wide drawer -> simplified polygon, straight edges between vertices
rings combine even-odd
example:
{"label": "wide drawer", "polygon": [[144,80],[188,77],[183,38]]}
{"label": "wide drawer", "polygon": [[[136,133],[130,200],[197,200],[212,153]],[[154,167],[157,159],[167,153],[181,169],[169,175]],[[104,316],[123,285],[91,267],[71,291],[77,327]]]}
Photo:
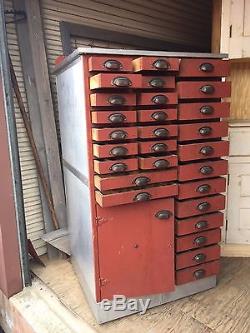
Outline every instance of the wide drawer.
{"label": "wide drawer", "polygon": [[207,141],[203,143],[182,144],[178,144],[178,156],[180,161],[187,161],[201,159],[206,159],[227,156],[229,153],[229,142],[227,141]]}
{"label": "wide drawer", "polygon": [[94,144],[93,147],[93,152],[94,156],[99,158],[118,157],[122,157],[132,155],[137,155],[138,153],[138,144],[136,143],[126,143],[124,144]]}
{"label": "wide drawer", "polygon": [[143,157],[138,157],[139,165],[139,169],[145,170],[150,169],[166,169],[177,166],[178,160],[176,155],[171,155],[167,156],[163,156]]}
{"label": "wide drawer", "polygon": [[199,198],[198,199],[176,200],[176,217],[179,218],[184,218],[192,216],[199,215],[206,213],[214,212],[219,210],[223,210],[225,207],[225,196],[220,194],[212,196]]}
{"label": "wide drawer", "polygon": [[156,92],[152,93],[139,93],[137,96],[137,105],[142,105],[157,106],[161,106],[177,104],[177,93],[173,92],[169,93],[161,92]]}
{"label": "wide drawer", "polygon": [[171,71],[177,71],[179,70],[179,66],[180,60],[176,58],[156,57],[140,57],[133,60],[133,68],[135,72],[142,71],[162,71],[166,72]]}
{"label": "wide drawer", "polygon": [[142,86],[142,76],[139,74],[129,74],[109,73],[100,73],[95,75],[90,78],[90,89],[110,88],[117,89],[121,89],[121,88],[125,89],[141,88]]}
{"label": "wide drawer", "polygon": [[187,268],[185,267],[190,267],[215,260],[218,260],[220,257],[220,246],[218,245],[211,245],[213,246],[204,247],[199,249],[187,251],[176,255],[176,262],[175,260],[177,270]]}
{"label": "wide drawer", "polygon": [[175,140],[164,140],[162,141],[151,141],[139,142],[139,153],[142,154],[162,153],[174,151],[178,150],[177,149],[177,141]]}
{"label": "wide drawer", "polygon": [[230,63],[228,60],[212,59],[182,59],[180,64],[180,68],[178,76],[187,77],[224,77],[229,75],[230,67]]}
{"label": "wide drawer", "polygon": [[198,280],[202,278],[203,278],[218,274],[220,269],[220,262],[221,261],[218,260],[214,261],[203,264],[185,269],[177,271],[176,274],[176,285],[179,285]]}
{"label": "wide drawer", "polygon": [[130,110],[132,111],[95,111],[91,113],[92,123],[95,124],[111,124],[120,125],[130,123],[136,123],[137,119],[136,111],[134,110]]}
{"label": "wide drawer", "polygon": [[214,161],[198,162],[190,163],[178,166],[178,180],[180,181],[184,181],[196,179],[207,178],[216,177],[222,175],[226,175],[228,172],[228,161],[226,160],[221,159],[221,160]]}
{"label": "wide drawer", "polygon": [[231,93],[231,87],[230,82],[207,81],[192,82],[188,81],[189,82],[178,82],[177,85],[178,94],[179,98],[185,99],[194,98],[220,98],[229,97]]}
{"label": "wide drawer", "polygon": [[176,120],[177,118],[177,109],[171,109],[164,109],[144,110],[137,110],[138,120],[138,122],[163,122],[167,121]]}
{"label": "wide drawer", "polygon": [[184,141],[202,139],[209,139],[213,138],[226,137],[228,134],[228,123],[225,121],[221,121],[219,122],[200,123],[188,124],[180,124],[179,126],[178,139],[180,141]]}
{"label": "wide drawer", "polygon": [[177,132],[177,125],[159,125],[157,126],[138,126],[138,137],[144,139],[150,138],[161,139],[171,137],[176,137],[178,133]]}
{"label": "wide drawer", "polygon": [[[102,207],[108,207],[125,204],[132,203],[138,203],[160,198],[176,196],[177,192],[177,184],[169,184],[167,185],[163,185],[152,187],[147,188],[139,190],[134,190],[104,194],[98,191],[95,191],[95,195],[97,203]],[[137,209],[137,206],[134,207]]]}
{"label": "wide drawer", "polygon": [[93,128],[92,131],[92,139],[95,141],[121,141],[135,139],[137,138],[137,127],[122,127],[120,128]]}
{"label": "wide drawer", "polygon": [[122,173],[121,172],[133,171],[138,169],[138,162],[137,158],[129,158],[131,159],[111,160],[100,161],[98,160],[94,160],[94,171],[99,174]]}
{"label": "wide drawer", "polygon": [[147,89],[174,89],[175,87],[175,77],[173,76],[144,76],[143,74],[142,79],[142,88]]}
{"label": "wide drawer", "polygon": [[206,119],[221,118],[225,118],[229,117],[230,113],[230,103],[226,102],[211,102],[207,103],[180,103],[178,106],[178,119],[181,120]]}
{"label": "wide drawer", "polygon": [[93,93],[95,94],[90,94],[90,100],[91,106],[95,107],[100,106],[111,107],[132,106],[136,105],[136,94],[134,93],[126,93],[128,94],[120,93]]}
{"label": "wide drawer", "polygon": [[177,168],[172,168],[162,171],[157,171],[159,170],[147,172],[134,172],[130,174],[113,176],[110,175],[106,176],[95,175],[94,178],[95,187],[97,187],[100,191],[104,191],[121,188],[138,187],[138,188],[157,183],[162,183],[177,180]]}
{"label": "wide drawer", "polygon": [[121,56],[115,56],[111,55],[113,56],[93,56],[89,57],[88,63],[89,67],[89,71],[93,72],[94,71],[115,72],[133,72],[132,59],[131,57]]}

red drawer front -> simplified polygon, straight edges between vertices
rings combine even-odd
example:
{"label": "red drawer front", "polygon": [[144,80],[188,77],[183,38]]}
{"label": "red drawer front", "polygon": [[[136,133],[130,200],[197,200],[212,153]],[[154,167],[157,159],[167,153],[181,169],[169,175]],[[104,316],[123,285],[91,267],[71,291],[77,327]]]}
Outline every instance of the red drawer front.
{"label": "red drawer front", "polygon": [[179,125],[179,129],[178,136],[179,141],[183,141],[201,139],[208,139],[213,138],[226,137],[228,134],[228,124],[225,120],[220,122],[200,123],[199,123]]}
{"label": "red drawer front", "polygon": [[231,87],[230,82],[224,82],[208,81],[192,82],[188,81],[190,82],[181,82],[177,83],[178,96],[183,99],[187,98],[218,98],[229,97],[231,93]]}
{"label": "red drawer front", "polygon": [[178,129],[177,125],[159,125],[157,126],[139,126],[138,129],[138,137],[141,138],[145,139],[148,138],[155,138],[162,139],[170,137],[174,137],[178,135],[177,130]]}
{"label": "red drawer front", "polygon": [[[108,194],[104,194],[98,191],[95,192],[96,202],[102,207],[108,207],[125,204],[132,203],[137,203],[151,200],[160,198],[176,196],[177,192],[177,184],[169,184],[165,185],[137,190],[132,190],[125,192],[120,192]],[[136,205],[135,208],[136,210]]]}
{"label": "red drawer front", "polygon": [[118,157],[122,157],[132,155],[137,155],[138,153],[138,144],[136,143],[126,143],[124,144],[94,144],[93,147],[93,152],[94,156],[99,158]]}
{"label": "red drawer front", "polygon": [[178,106],[178,119],[181,120],[204,119],[223,118],[225,118],[229,117],[230,113],[230,103],[226,102],[211,102],[207,103],[180,103]]}
{"label": "red drawer front", "polygon": [[161,153],[175,151],[177,150],[177,141],[175,140],[166,140],[162,141],[153,141],[139,142],[139,153],[142,154],[146,154],[151,153],[149,154],[156,153]]}
{"label": "red drawer front", "polygon": [[157,109],[152,110],[137,110],[138,120],[138,122],[158,122],[176,120],[177,118],[177,109]]}
{"label": "red drawer front", "polygon": [[212,59],[182,59],[180,65],[180,70],[178,75],[184,77],[224,77],[229,75],[230,69],[230,62],[226,60]]}
{"label": "red drawer front", "polygon": [[156,57],[140,57],[138,58],[133,60],[133,68],[135,72],[142,71],[162,71],[166,72],[173,71],[177,71],[179,70],[180,60],[176,58]]}
{"label": "red drawer front", "polygon": [[115,107],[128,106],[132,106],[136,105],[136,94],[134,93],[125,94],[120,92],[118,93],[101,93],[91,94],[90,97],[91,106],[95,107],[96,106]]}
{"label": "red drawer front", "polygon": [[138,162],[137,158],[133,158],[129,159],[115,160],[110,160],[102,161],[94,160],[94,171],[99,174],[103,174],[118,173],[122,172],[133,171],[138,169]]}
{"label": "red drawer front", "polygon": [[206,247],[181,253],[176,255],[176,268],[177,270],[186,268],[194,266],[215,260],[218,260],[220,257],[220,246],[218,245],[214,245]]}
{"label": "red drawer front", "polygon": [[184,183],[180,183],[179,186],[178,199],[185,199],[198,197],[215,194],[222,192],[225,192],[226,188],[226,179],[224,178],[216,178],[212,179],[207,179],[199,181],[191,181]]}
{"label": "red drawer front", "polygon": [[176,201],[176,217],[179,218],[186,218],[186,217],[198,215],[206,213],[214,212],[219,210],[223,210],[225,207],[225,196],[220,194],[218,195],[211,196],[207,197],[203,197],[198,199],[189,199],[181,201],[177,200]]}
{"label": "red drawer front", "polygon": [[128,72],[133,71],[132,62],[132,58],[130,57],[120,56],[116,56],[110,55],[110,57],[108,56],[91,56],[89,59],[88,63],[89,67],[89,71],[95,71],[114,72]]}
{"label": "red drawer front", "polygon": [[92,137],[94,141],[121,141],[135,139],[137,138],[137,128],[135,127],[122,127],[120,128],[100,128],[102,129],[97,128],[93,128],[92,131]]}
{"label": "red drawer front", "polygon": [[175,87],[175,77],[173,76],[142,76],[142,88],[147,89],[145,88],[158,89],[174,89]]}
{"label": "red drawer front", "polygon": [[103,176],[95,175],[94,180],[95,186],[101,191],[106,191],[112,189],[147,186],[156,183],[162,183],[177,180],[177,168],[172,168],[167,170],[162,171],[140,172],[141,173],[135,172],[131,174],[113,176],[107,175],[109,176]]}
{"label": "red drawer front", "polygon": [[207,230],[221,227],[223,225],[224,215],[222,212],[215,212],[217,213],[213,213],[196,217],[193,217],[185,219],[176,219],[176,234],[180,236],[183,235],[199,232],[203,230]]}
{"label": "red drawer front", "polygon": [[114,124],[119,126],[120,125],[130,123],[136,123],[137,120],[136,111],[132,110],[130,111],[95,111],[91,113],[92,121],[93,124]]}
{"label": "red drawer front", "polygon": [[176,155],[169,155],[171,156],[144,157],[139,157],[139,168],[144,170],[151,169],[159,169],[159,170],[163,169],[167,169],[172,167],[177,166],[178,160]]}
{"label": "red drawer front", "polygon": [[219,229],[212,229],[214,230],[210,230],[202,232],[196,234],[192,234],[184,236],[178,237],[176,239],[176,252],[181,252],[186,251],[192,249],[199,248],[213,244],[219,243],[221,240],[221,230]]}
{"label": "red drawer front", "polygon": [[90,89],[111,88],[116,89],[141,88],[142,86],[142,76],[139,74],[134,74],[104,73],[100,73],[96,75],[95,75],[90,78]]}
{"label": "red drawer front", "polygon": [[152,93],[139,93],[137,96],[137,105],[162,106],[166,105],[170,105],[177,104],[177,93],[173,92],[169,93],[161,92],[156,92]]}
{"label": "red drawer front", "polygon": [[197,163],[197,162],[178,166],[178,180],[180,181],[184,181],[196,179],[207,178],[216,177],[222,175],[226,175],[228,172],[228,161],[226,160],[219,160],[217,161],[211,161],[201,162]]}
{"label": "red drawer front", "polygon": [[179,285],[198,280],[199,279],[207,277],[218,274],[220,269],[220,262],[221,261],[218,260],[210,262],[204,264],[185,269],[177,271],[176,274],[176,285]]}
{"label": "red drawer front", "polygon": [[229,153],[229,142],[227,141],[219,141],[213,142],[210,141],[202,143],[186,144],[178,144],[178,156],[180,161],[187,161],[200,159],[204,159],[220,157],[227,156]]}

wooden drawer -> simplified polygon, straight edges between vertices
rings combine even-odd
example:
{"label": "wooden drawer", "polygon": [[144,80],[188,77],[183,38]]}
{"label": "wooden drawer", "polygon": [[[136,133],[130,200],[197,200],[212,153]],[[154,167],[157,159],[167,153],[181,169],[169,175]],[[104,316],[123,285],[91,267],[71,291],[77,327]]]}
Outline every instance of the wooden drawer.
{"label": "wooden drawer", "polygon": [[206,159],[227,156],[229,153],[229,142],[227,141],[209,141],[202,143],[182,144],[178,144],[178,156],[180,161],[187,161],[201,159]]}
{"label": "wooden drawer", "polygon": [[146,57],[140,57],[133,60],[133,68],[135,72],[142,71],[161,71],[168,72],[177,71],[179,70],[179,66],[180,60],[176,58],[156,57],[148,57],[144,56]]}
{"label": "wooden drawer", "polygon": [[181,120],[204,119],[223,118],[225,118],[229,117],[230,113],[230,103],[226,102],[211,102],[207,103],[180,103],[178,106],[178,119]]}
{"label": "wooden drawer", "polygon": [[120,125],[130,123],[136,123],[137,119],[136,113],[135,109],[130,111],[95,111],[91,113],[92,123],[95,124],[114,124],[119,126]]}
{"label": "wooden drawer", "polygon": [[122,127],[120,128],[93,128],[92,131],[92,137],[94,141],[121,141],[135,139],[137,138],[137,127]]}
{"label": "wooden drawer", "polygon": [[192,82],[188,81],[189,82],[178,82],[177,85],[178,94],[179,98],[183,99],[196,98],[202,99],[203,98],[220,98],[229,97],[231,93],[231,87],[230,82],[207,81]]}
{"label": "wooden drawer", "polygon": [[144,110],[137,110],[138,120],[138,122],[161,122],[175,120],[177,119],[177,109],[171,109],[173,108],[169,109],[164,109]]}
{"label": "wooden drawer", "polygon": [[139,169],[145,170],[150,169],[167,169],[172,167],[177,166],[178,160],[176,155],[168,155],[170,156],[144,157],[140,157],[138,158],[139,162]]}
{"label": "wooden drawer", "polygon": [[117,89],[126,89],[141,88],[142,86],[142,76],[139,74],[130,74],[108,73],[100,73],[96,75],[95,75],[90,78],[90,89],[110,88]]}
{"label": "wooden drawer", "polygon": [[207,277],[218,274],[220,269],[220,263],[219,259],[214,261],[210,262],[196,266],[189,268],[177,271],[176,274],[176,285],[179,285],[198,280],[199,279]]}
{"label": "wooden drawer", "polygon": [[176,200],[176,217],[179,218],[184,218],[188,217],[202,214],[207,213],[214,212],[219,210],[223,210],[225,207],[225,196],[220,194],[212,196],[199,198],[198,199]]}
{"label": "wooden drawer", "polygon": [[137,155],[138,153],[138,144],[136,143],[126,143],[124,144],[94,144],[93,147],[93,152],[94,156],[99,158],[118,157],[122,157],[132,155]]}
{"label": "wooden drawer", "polygon": [[89,57],[88,63],[90,72],[96,71],[111,72],[132,72],[133,70],[132,63],[132,59],[131,57],[121,56],[115,56],[112,55],[108,56],[93,56]]}
{"label": "wooden drawer", "polygon": [[228,123],[225,121],[222,121],[218,122],[203,123],[185,124],[181,124],[178,126],[179,130],[178,135],[178,140],[180,141],[184,141],[202,139],[206,139],[224,137],[228,136]]}
{"label": "wooden drawer", "polygon": [[215,212],[217,213],[213,213],[205,215],[188,218],[179,220],[180,219],[176,219],[175,230],[177,235],[179,236],[194,233],[200,232],[200,231],[212,229],[221,227],[223,225],[224,215],[222,212]]}
{"label": "wooden drawer", "polygon": [[230,69],[230,63],[228,60],[214,59],[182,59],[180,65],[179,76],[186,77],[224,77],[229,75]]}
{"label": "wooden drawer", "polygon": [[220,246],[218,245],[213,245],[206,247],[202,248],[181,253],[177,254],[176,257],[176,268],[177,270],[187,268],[185,267],[190,267],[194,266],[208,262],[215,260],[218,260],[220,257]]}
{"label": "wooden drawer", "polygon": [[222,175],[226,175],[228,171],[228,162],[229,161],[221,159],[223,160],[211,161],[201,162],[197,162],[181,165],[178,166],[178,180],[180,181],[184,181],[196,179],[207,178],[216,177]]}
{"label": "wooden drawer", "polygon": [[216,229],[200,232],[196,234],[192,234],[184,236],[178,237],[176,237],[176,252],[181,252],[210,245],[213,244],[219,243],[221,240],[221,231],[218,227],[218,229]]}
{"label": "wooden drawer", "polygon": [[[102,207],[108,207],[125,204],[132,203],[138,203],[147,201],[160,198],[176,196],[177,192],[177,184],[169,184],[167,185],[162,185],[138,190],[134,190],[118,192],[109,194],[104,194],[98,191],[95,191],[95,195],[97,203]],[[137,209],[136,205],[134,209]]]}
{"label": "wooden drawer", "polygon": [[156,126],[139,126],[138,129],[138,137],[143,139],[150,138],[155,138],[162,139],[170,137],[174,137],[177,136],[177,125],[160,125]]}
{"label": "wooden drawer", "polygon": [[152,93],[139,93],[137,96],[137,105],[142,105],[157,106],[161,106],[177,104],[177,93],[173,92],[169,93],[161,92],[156,92]]}
{"label": "wooden drawer", "polygon": [[100,161],[98,160],[94,160],[94,171],[99,174],[121,173],[124,172],[138,170],[138,162],[137,158],[129,158],[131,159],[111,160]]}
{"label": "wooden drawer", "polygon": [[111,176],[110,175],[106,176],[95,175],[94,178],[95,187],[97,187],[101,191],[105,191],[113,189],[123,188],[136,187],[142,187],[153,184],[158,183],[162,183],[177,180],[177,168],[172,168],[167,170],[162,171],[140,172],[134,172],[130,174],[123,175]]}
{"label": "wooden drawer", "polygon": [[144,76],[143,74],[142,79],[142,88],[147,89],[174,89],[175,87],[175,77],[173,76]]}
{"label": "wooden drawer", "polygon": [[151,141],[139,142],[139,153],[142,154],[162,153],[174,151],[178,150],[177,149],[177,141],[175,140],[165,140],[163,141]]}
{"label": "wooden drawer", "polygon": [[100,106],[110,107],[114,106],[115,107],[128,106],[132,106],[136,105],[136,94],[134,93],[126,93],[128,94],[120,93],[93,93],[95,94],[90,94],[90,100],[91,106],[95,107]]}

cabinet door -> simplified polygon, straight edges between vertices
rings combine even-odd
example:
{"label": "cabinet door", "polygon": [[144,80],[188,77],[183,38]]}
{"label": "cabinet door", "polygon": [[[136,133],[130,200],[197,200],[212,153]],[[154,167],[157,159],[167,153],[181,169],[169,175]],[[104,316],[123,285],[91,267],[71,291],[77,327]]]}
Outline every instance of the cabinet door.
{"label": "cabinet door", "polygon": [[141,296],[166,292],[174,290],[174,220],[173,216],[174,208],[174,199],[160,199],[141,203],[137,203],[106,208],[97,207],[98,225],[98,236],[100,279],[101,299],[107,298],[112,299],[113,295],[123,295],[127,297]]}

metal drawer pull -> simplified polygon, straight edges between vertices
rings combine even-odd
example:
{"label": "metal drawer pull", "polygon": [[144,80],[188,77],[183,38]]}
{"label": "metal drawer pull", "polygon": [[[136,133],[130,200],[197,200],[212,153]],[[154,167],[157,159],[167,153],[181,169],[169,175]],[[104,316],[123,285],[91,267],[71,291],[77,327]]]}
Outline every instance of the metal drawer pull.
{"label": "metal drawer pull", "polygon": [[214,69],[214,65],[210,63],[202,63],[200,66],[200,70],[204,72],[212,72]]}
{"label": "metal drawer pull", "polygon": [[200,153],[203,155],[209,155],[213,154],[214,150],[214,148],[210,146],[205,146],[200,149]]}
{"label": "metal drawer pull", "polygon": [[212,128],[207,126],[208,127],[202,127],[199,129],[199,133],[203,136],[205,136],[211,134],[212,130]]}
{"label": "metal drawer pull", "polygon": [[169,63],[164,59],[156,59],[158,60],[154,61],[153,66],[154,67],[157,69],[164,70],[171,68],[170,67]]}
{"label": "metal drawer pull", "polygon": [[169,161],[162,159],[158,160],[154,162],[154,167],[158,169],[163,169],[168,168],[170,163],[169,162]]}
{"label": "metal drawer pull", "polygon": [[206,259],[206,255],[204,253],[200,253],[196,255],[195,255],[193,259],[195,261],[198,263],[204,262]]}
{"label": "metal drawer pull", "polygon": [[200,90],[202,93],[206,94],[210,94],[214,93],[215,89],[212,85],[205,85],[201,87]]}
{"label": "metal drawer pull", "polygon": [[208,210],[211,206],[212,205],[208,202],[203,202],[197,205],[197,209],[200,211],[204,211]]}
{"label": "metal drawer pull", "polygon": [[214,169],[210,166],[204,166],[200,168],[200,173],[205,175],[209,175],[209,174],[213,173]]}
{"label": "metal drawer pull", "polygon": [[139,202],[147,201],[151,199],[151,195],[147,192],[143,192],[138,194],[134,197],[134,201]]}
{"label": "metal drawer pull", "polygon": [[161,220],[168,219],[172,216],[172,212],[168,210],[160,210],[162,211],[158,211],[155,215],[155,217]]}
{"label": "metal drawer pull", "polygon": [[168,150],[168,146],[164,143],[159,143],[152,146],[152,151],[155,152],[166,152]]}
{"label": "metal drawer pull", "polygon": [[155,104],[166,104],[168,100],[168,98],[164,95],[156,95],[152,98],[152,102]]}
{"label": "metal drawer pull", "polygon": [[105,61],[104,64],[103,64],[106,69],[111,70],[120,70],[122,68],[122,64],[119,61],[110,59],[110,60]]}
{"label": "metal drawer pull", "polygon": [[117,156],[123,156],[127,154],[128,153],[128,149],[124,147],[120,146],[116,147],[113,147],[115,148],[111,149],[110,153],[111,155],[116,157]]}
{"label": "metal drawer pull", "polygon": [[207,184],[203,184],[205,185],[201,185],[197,187],[196,191],[200,193],[206,193],[210,191],[211,190],[211,186]]}
{"label": "metal drawer pull", "polygon": [[126,132],[122,130],[117,130],[110,133],[110,138],[114,140],[124,140],[127,136],[127,132]]}
{"label": "metal drawer pull", "polygon": [[199,246],[203,245],[207,242],[207,238],[203,236],[199,236],[201,237],[197,237],[194,241],[194,245],[195,244]]}
{"label": "metal drawer pull", "polygon": [[195,278],[196,279],[200,279],[205,277],[205,275],[206,271],[204,269],[200,269],[200,270],[195,271],[193,274]]}
{"label": "metal drawer pull", "polygon": [[169,131],[167,129],[163,128],[158,128],[154,131],[154,135],[157,137],[167,137],[169,133]]}
{"label": "metal drawer pull", "polygon": [[119,95],[113,95],[109,97],[108,100],[109,104],[114,105],[121,105],[125,104],[125,100],[126,101],[124,97]]}
{"label": "metal drawer pull", "polygon": [[213,114],[214,110],[214,109],[213,107],[209,105],[206,105],[200,108],[200,113],[202,113],[204,115],[209,115]]}
{"label": "metal drawer pull", "polygon": [[144,186],[151,182],[150,178],[143,176],[142,177],[138,177],[132,182],[137,186]]}
{"label": "metal drawer pull", "polygon": [[128,87],[132,85],[132,84],[131,80],[126,77],[117,77],[113,79],[112,82],[113,85],[119,87]]}
{"label": "metal drawer pull", "polygon": [[126,118],[123,114],[117,113],[113,113],[115,114],[111,114],[108,119],[109,119],[110,122],[115,123],[123,123],[126,119]]}
{"label": "metal drawer pull", "polygon": [[208,227],[208,222],[204,220],[205,221],[200,221],[195,224],[195,228],[199,230],[202,229],[204,229]]}
{"label": "metal drawer pull", "polygon": [[166,112],[162,111],[157,111],[159,112],[154,112],[151,116],[151,118],[157,121],[164,121],[166,120],[168,116]]}
{"label": "metal drawer pull", "polygon": [[163,88],[165,85],[165,81],[163,79],[159,78],[154,78],[150,80],[149,83],[150,86],[156,88]]}
{"label": "metal drawer pull", "polygon": [[124,163],[115,163],[117,164],[113,164],[110,168],[111,171],[115,172],[119,173],[117,172],[122,172],[126,171],[127,167],[128,166]]}

